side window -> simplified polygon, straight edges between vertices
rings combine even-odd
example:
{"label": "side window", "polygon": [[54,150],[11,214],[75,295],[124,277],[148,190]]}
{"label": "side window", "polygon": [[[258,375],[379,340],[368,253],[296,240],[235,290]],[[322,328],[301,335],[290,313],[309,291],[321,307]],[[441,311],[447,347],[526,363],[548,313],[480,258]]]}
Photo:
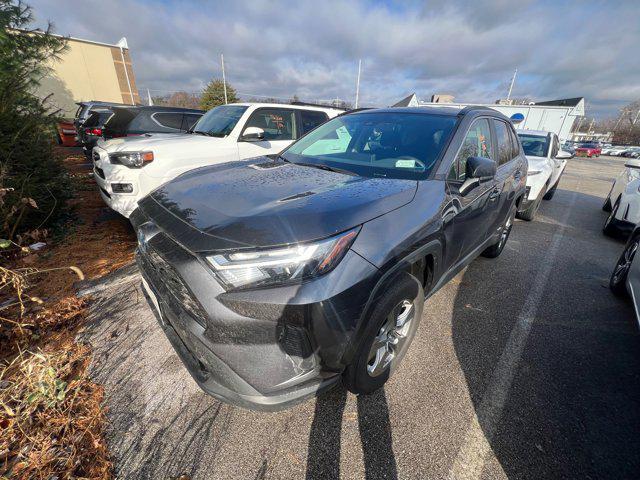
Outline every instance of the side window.
{"label": "side window", "polygon": [[457,156],[456,160],[458,171],[458,180],[464,181],[466,177],[466,163],[468,158],[474,156],[488,158],[494,158],[492,151],[492,145],[489,121],[486,119],[479,119],[473,122],[466,135],[461,148]]}
{"label": "side window", "polygon": [[264,130],[265,134],[264,137],[266,141],[293,140],[296,136],[295,113],[293,110],[289,110],[273,108],[260,109],[253,113],[245,125],[245,129],[249,127],[258,127]]}
{"label": "side window", "polygon": [[309,131],[328,120],[328,116],[326,113],[318,111],[313,111],[301,110],[302,126],[302,130],[301,134],[307,133]]}
{"label": "side window", "polygon": [[510,136],[511,136],[512,148],[512,155],[511,157],[512,159],[516,157],[520,154],[520,144],[519,139],[513,129],[514,128],[509,128]]}
{"label": "side window", "polygon": [[159,112],[152,115],[152,118],[163,127],[175,129],[180,130],[182,125],[183,115],[182,113],[172,112]]}
{"label": "side window", "polygon": [[197,122],[201,117],[203,115],[199,114],[184,114],[183,116],[183,120],[182,127],[181,129],[186,131],[191,129]]}
{"label": "side window", "polygon": [[510,161],[514,157],[512,156],[513,148],[511,142],[510,129],[504,121],[494,120],[494,124],[496,132],[498,151],[498,164],[501,165]]}

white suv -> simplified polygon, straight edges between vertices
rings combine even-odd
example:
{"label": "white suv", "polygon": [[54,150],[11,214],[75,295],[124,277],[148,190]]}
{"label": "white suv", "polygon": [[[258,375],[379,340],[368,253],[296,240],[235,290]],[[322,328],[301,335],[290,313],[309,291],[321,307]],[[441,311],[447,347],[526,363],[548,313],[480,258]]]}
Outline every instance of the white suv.
{"label": "white suv", "polygon": [[161,136],[156,135],[113,139],[99,142],[93,150],[94,176],[103,199],[111,208],[128,218],[135,209],[139,200],[166,182],[189,170],[207,165],[278,153],[302,135],[328,120],[344,112],[339,109],[299,105],[235,103],[216,107],[206,113],[196,124],[190,133]]}
{"label": "white suv", "polygon": [[567,159],[573,157],[571,153],[561,150],[560,143],[556,134],[548,131],[524,130],[518,130],[518,135],[528,162],[527,187],[527,196],[520,206],[518,217],[529,221],[533,219],[543,199],[550,200],[553,196],[567,163]]}

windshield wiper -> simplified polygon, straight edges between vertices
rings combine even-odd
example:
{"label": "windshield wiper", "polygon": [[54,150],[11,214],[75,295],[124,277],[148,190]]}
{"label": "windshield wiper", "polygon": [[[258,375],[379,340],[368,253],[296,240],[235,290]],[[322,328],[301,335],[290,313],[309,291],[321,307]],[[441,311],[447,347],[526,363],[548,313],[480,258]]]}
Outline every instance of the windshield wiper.
{"label": "windshield wiper", "polygon": [[204,135],[205,136],[213,136],[211,133],[203,131],[195,130],[193,130],[189,132],[188,133]]}
{"label": "windshield wiper", "polygon": [[290,162],[298,165],[305,166],[333,172],[338,173],[344,174],[352,176],[358,176],[358,174],[354,172],[347,170],[329,166],[324,164],[319,164],[299,162]]}

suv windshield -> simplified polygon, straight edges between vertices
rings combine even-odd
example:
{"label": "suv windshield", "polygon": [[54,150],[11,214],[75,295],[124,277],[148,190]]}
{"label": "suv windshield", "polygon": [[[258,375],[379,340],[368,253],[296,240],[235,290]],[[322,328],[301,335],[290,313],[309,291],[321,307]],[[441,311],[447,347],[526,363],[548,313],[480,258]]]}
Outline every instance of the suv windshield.
{"label": "suv windshield", "polygon": [[522,145],[525,155],[530,156],[543,157],[547,157],[549,146],[550,144],[548,136],[531,135],[518,133],[518,136]]}
{"label": "suv windshield", "polygon": [[289,162],[348,171],[362,176],[407,179],[423,179],[427,178],[445,147],[457,122],[457,117],[453,116],[428,113],[388,112],[364,112],[337,117],[317,128],[284,151],[282,157]]}
{"label": "suv windshield", "polygon": [[214,108],[207,112],[195,125],[191,131],[216,137],[225,137],[233,130],[243,113],[247,110],[248,106],[227,105],[223,105]]}

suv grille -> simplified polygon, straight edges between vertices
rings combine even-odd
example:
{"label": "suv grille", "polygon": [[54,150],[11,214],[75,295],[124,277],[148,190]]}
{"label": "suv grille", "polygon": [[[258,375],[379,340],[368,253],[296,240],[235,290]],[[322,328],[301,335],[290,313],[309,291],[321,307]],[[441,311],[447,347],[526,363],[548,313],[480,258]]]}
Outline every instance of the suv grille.
{"label": "suv grille", "polygon": [[207,316],[203,309],[193,296],[176,270],[156,251],[148,244],[145,252],[138,250],[137,255],[144,273],[148,276],[151,283],[165,295],[173,298],[178,303],[177,307],[185,311],[202,326],[206,329],[206,320]]}

